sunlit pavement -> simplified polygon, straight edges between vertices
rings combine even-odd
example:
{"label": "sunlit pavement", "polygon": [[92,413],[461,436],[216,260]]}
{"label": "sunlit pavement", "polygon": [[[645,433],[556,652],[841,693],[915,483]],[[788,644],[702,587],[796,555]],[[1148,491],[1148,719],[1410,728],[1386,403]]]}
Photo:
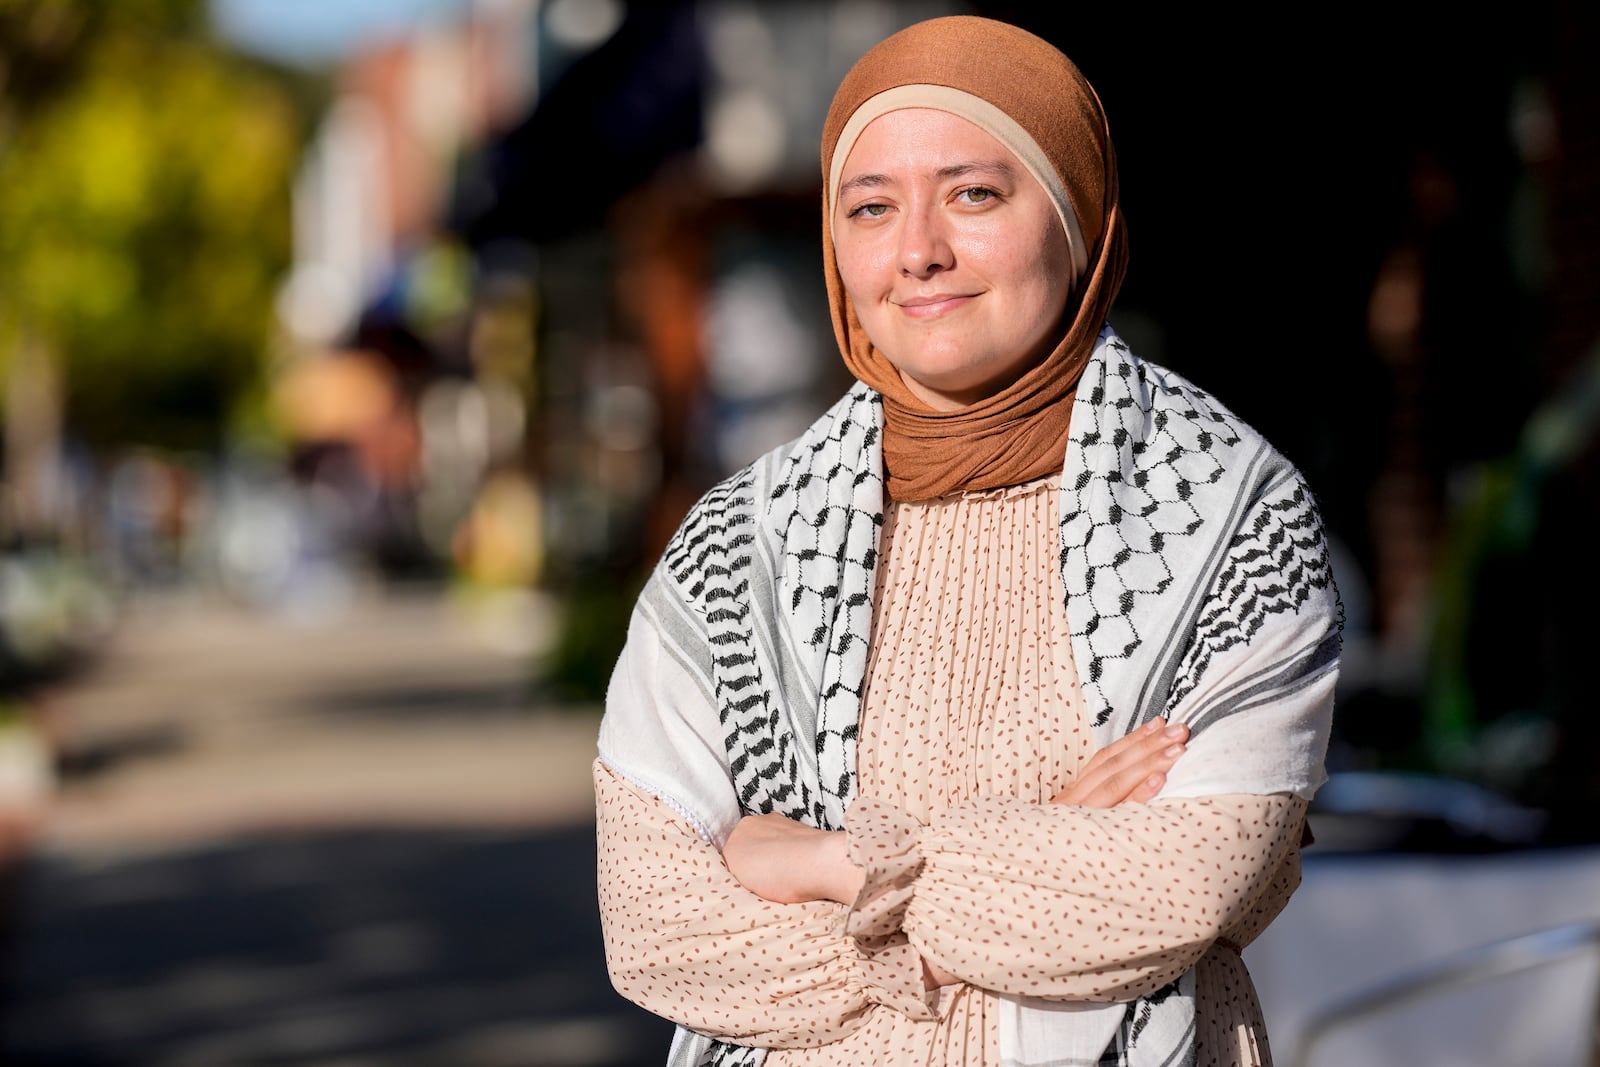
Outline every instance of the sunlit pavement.
{"label": "sunlit pavement", "polygon": [[619,999],[606,981],[594,903],[592,805],[588,778],[597,710],[535,706],[526,689],[527,637],[425,591],[370,597],[310,617],[251,614],[201,601],[168,599],[130,614],[97,668],[53,696],[52,712],[68,758],[48,825],[22,877],[0,1026],[0,1059],[12,1065],[427,1065],[652,1064],[661,1062],[667,1027]]}

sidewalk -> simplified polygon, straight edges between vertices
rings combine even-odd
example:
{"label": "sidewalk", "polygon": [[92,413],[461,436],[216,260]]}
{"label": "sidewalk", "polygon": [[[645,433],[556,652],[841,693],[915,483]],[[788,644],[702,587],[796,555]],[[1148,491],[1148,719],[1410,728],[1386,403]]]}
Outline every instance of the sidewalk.
{"label": "sidewalk", "polygon": [[79,848],[212,839],[261,830],[347,826],[566,825],[593,819],[589,775],[600,709],[531,707],[526,657],[497,649],[486,623],[436,593],[406,592],[359,600],[346,611],[313,622],[256,614],[214,603],[176,600],[139,606],[123,623],[103,662],[53,701],[74,772],[60,786],[46,841],[52,847]]}
{"label": "sidewalk", "polygon": [[151,602],[128,617],[98,668],[54,695],[52,709],[70,758],[45,831],[23,876],[18,928],[6,951],[0,999],[0,1061],[12,1067],[241,1067],[258,1064],[340,1067],[630,1067],[661,1062],[669,1027],[617,997],[606,977],[595,901],[593,815],[589,776],[599,709],[531,706],[525,655],[506,652],[506,640],[438,595],[406,593],[361,601],[343,614],[309,622],[249,614],[211,602]]}

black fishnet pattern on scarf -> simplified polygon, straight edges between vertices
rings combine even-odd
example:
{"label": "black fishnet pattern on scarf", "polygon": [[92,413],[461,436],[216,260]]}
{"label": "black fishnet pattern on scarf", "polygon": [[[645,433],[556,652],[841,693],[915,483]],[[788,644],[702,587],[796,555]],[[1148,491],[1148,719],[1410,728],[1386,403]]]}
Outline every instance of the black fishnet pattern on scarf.
{"label": "black fishnet pattern on scarf", "polygon": [[[1088,662],[1080,665],[1082,686],[1096,725],[1104,725],[1112,710],[1100,684],[1108,660],[1129,658],[1144,640],[1131,618],[1137,596],[1160,594],[1174,580],[1165,553],[1177,539],[1194,535],[1206,521],[1191,501],[1197,486],[1218,482],[1225,470],[1215,451],[1237,444],[1242,433],[1231,415],[1203,391],[1185,382],[1157,378],[1149,365],[1135,360],[1118,338],[1106,343],[1122,357],[1105,360],[1105,371],[1073,413],[1083,424],[1073,429],[1072,442],[1091,458],[1114,453],[1115,463],[1107,469],[1094,470],[1094,459],[1062,490],[1061,561],[1069,620],[1090,651]],[[1073,555],[1079,556],[1076,566],[1067,565]]]}
{"label": "black fishnet pattern on scarf", "polygon": [[[813,648],[825,648],[819,702],[816,746],[821,790],[835,798],[838,812],[855,792],[855,746],[871,627],[871,594],[876,563],[878,532],[883,525],[881,469],[861,461],[879,440],[882,397],[864,385],[856,385],[826,433],[804,441],[791,452],[769,502],[777,508],[801,495],[820,504],[778,514],[787,574],[794,575],[788,609],[810,629],[804,640]],[[817,825],[836,830],[825,813],[817,812]],[[826,484],[820,493],[810,492],[818,480]],[[862,497],[876,502],[875,506],[862,506]]]}
{"label": "black fishnet pattern on scarf", "polygon": [[779,813],[805,822],[813,807],[810,793],[798,772],[792,732],[780,721],[779,709],[755,655],[748,589],[750,554],[754,539],[753,468],[747,468],[708,492],[686,518],[664,553],[664,563],[672,577],[706,619],[711,656],[714,693],[733,779],[745,813]]}

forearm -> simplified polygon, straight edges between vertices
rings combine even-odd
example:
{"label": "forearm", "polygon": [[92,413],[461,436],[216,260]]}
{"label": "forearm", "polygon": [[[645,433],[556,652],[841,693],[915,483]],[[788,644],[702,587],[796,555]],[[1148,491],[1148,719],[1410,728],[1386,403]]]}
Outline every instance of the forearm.
{"label": "forearm", "polygon": [[1297,844],[1304,811],[1303,801],[1287,796],[1233,796],[1124,805],[1104,810],[986,798],[939,812],[925,828],[888,805],[860,801],[850,814],[853,852],[868,870],[868,887],[851,920],[851,930],[864,937],[899,926],[928,962],[973,984],[998,992],[1071,1000],[1118,1001],[1153,992],[1186,970],[1220,937],[1243,928]]}
{"label": "forearm", "polygon": [[845,930],[846,906],[828,901],[784,905],[762,899],[737,884],[715,849],[657,800],[641,793],[597,762],[595,773],[599,851],[599,897],[609,970],[618,992],[646,1009],[703,1033],[749,1045],[789,1047],[825,1044],[850,1033],[874,1010],[927,1011],[921,993],[920,963],[904,938],[869,956]]}

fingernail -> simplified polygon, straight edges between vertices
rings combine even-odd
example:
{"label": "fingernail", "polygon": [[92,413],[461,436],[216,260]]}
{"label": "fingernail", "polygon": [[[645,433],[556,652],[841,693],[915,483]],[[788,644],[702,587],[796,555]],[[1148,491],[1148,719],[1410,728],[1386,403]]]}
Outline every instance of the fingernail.
{"label": "fingernail", "polygon": [[1148,787],[1155,788],[1159,787],[1163,782],[1165,776],[1158,774],[1148,777],[1146,784]]}
{"label": "fingernail", "polygon": [[1170,757],[1175,757],[1183,753],[1185,747],[1181,744],[1173,744],[1164,750],[1163,755]]}
{"label": "fingernail", "polygon": [[1150,720],[1144,727],[1145,732],[1154,732],[1159,729],[1165,720],[1159,718]]}
{"label": "fingernail", "polygon": [[1175,737],[1180,737],[1185,733],[1186,727],[1182,724],[1174,724],[1166,728],[1166,736]]}

